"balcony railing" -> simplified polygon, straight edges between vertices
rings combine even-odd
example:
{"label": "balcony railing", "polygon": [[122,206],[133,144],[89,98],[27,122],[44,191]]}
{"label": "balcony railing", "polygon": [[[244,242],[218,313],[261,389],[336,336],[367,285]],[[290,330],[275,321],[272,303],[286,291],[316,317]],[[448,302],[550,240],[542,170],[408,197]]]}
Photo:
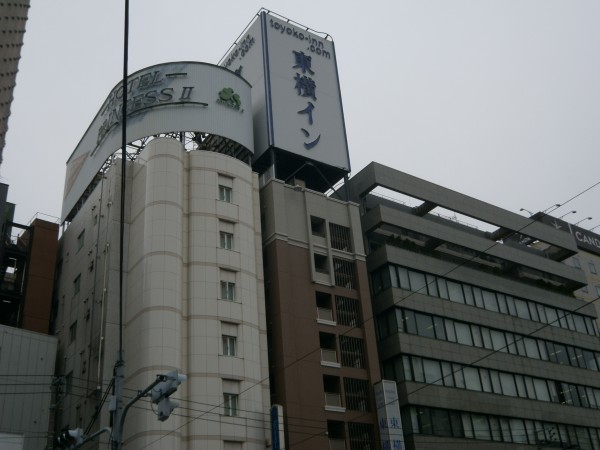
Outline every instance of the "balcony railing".
{"label": "balcony railing", "polygon": [[325,348],[321,348],[321,360],[322,362],[333,363],[337,363],[337,354],[336,350],[327,349]]}
{"label": "balcony railing", "polygon": [[329,439],[329,449],[332,450],[344,450],[346,449],[345,444],[345,440],[343,439]]}
{"label": "balcony railing", "polygon": [[341,407],[341,395],[337,393],[333,393],[325,392],[325,400],[326,406]]}
{"label": "balcony railing", "polygon": [[318,307],[317,310],[317,317],[319,320],[323,320],[332,322],[334,321],[333,317],[333,313],[331,309]]}

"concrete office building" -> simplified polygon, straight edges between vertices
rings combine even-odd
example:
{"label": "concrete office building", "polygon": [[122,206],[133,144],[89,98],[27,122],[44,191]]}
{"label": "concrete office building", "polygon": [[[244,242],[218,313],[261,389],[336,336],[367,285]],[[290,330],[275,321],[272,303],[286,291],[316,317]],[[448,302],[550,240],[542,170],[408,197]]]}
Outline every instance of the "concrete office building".
{"label": "concrete office building", "polygon": [[[407,449],[488,449],[565,448],[600,449],[600,343],[594,306],[574,297],[573,292],[587,284],[584,272],[563,262],[579,251],[571,235],[541,222],[521,216],[373,162],[350,180],[351,198],[361,205],[362,226],[367,247],[367,265],[371,278],[373,311],[376,317],[380,359],[384,378],[397,380]],[[441,208],[492,225],[496,231],[486,232],[435,214]],[[375,195],[377,188],[413,200],[412,206]],[[543,251],[527,245],[534,240],[546,243]]]}
{"label": "concrete office building", "polygon": [[[573,236],[578,248],[577,254],[565,260],[566,264],[580,269],[585,273],[587,281],[587,285],[574,292],[575,296],[585,301],[594,303],[598,316],[600,316],[600,301],[597,300],[600,296],[600,235],[577,225],[541,212],[538,212],[531,217],[537,220],[540,220],[557,229],[569,233]],[[537,243],[534,245],[538,246],[541,244]]]}

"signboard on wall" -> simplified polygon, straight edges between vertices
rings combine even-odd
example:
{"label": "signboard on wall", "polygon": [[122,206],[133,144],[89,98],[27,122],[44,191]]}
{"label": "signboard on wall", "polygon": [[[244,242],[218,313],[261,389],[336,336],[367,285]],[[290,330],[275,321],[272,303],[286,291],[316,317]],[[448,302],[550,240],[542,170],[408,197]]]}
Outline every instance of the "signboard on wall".
{"label": "signboard on wall", "polygon": [[[152,66],[133,73],[127,79],[127,141],[132,142],[148,136],[163,133],[186,131],[204,132],[229,138],[252,151],[254,143],[252,125],[250,86],[244,79],[218,66],[196,62],[175,62]],[[108,158],[121,147],[121,126],[123,87],[120,82],[110,93],[67,162],[67,168],[61,220],[65,219]]]}
{"label": "signboard on wall", "polygon": [[350,166],[334,44],[329,35],[322,35],[265,11],[261,11],[255,21],[240,38],[238,42],[222,60],[221,65],[241,75],[252,84],[255,143],[255,161],[271,147],[273,147],[350,172]]}
{"label": "signboard on wall", "polygon": [[571,233],[574,237],[578,248],[595,254],[600,255],[600,235],[591,231],[569,223],[559,218],[556,218],[550,215],[539,212],[530,217],[552,226],[556,229]]}
{"label": "signboard on wall", "polygon": [[378,421],[382,450],[405,450],[403,431],[397,392],[397,387],[395,381],[383,380],[374,384]]}

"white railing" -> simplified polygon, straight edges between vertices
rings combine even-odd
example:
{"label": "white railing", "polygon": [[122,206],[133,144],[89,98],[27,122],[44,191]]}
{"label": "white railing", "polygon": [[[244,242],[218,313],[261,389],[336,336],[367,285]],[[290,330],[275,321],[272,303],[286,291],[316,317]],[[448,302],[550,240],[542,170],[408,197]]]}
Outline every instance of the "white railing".
{"label": "white railing", "polygon": [[329,439],[329,449],[332,450],[345,450],[346,448],[344,439]]}
{"label": "white railing", "polygon": [[331,309],[325,308],[317,308],[317,315],[318,319],[330,321],[333,321],[333,313]]}
{"label": "white railing", "polygon": [[336,350],[321,348],[321,361],[324,362],[337,363],[337,355]]}
{"label": "white railing", "polygon": [[341,407],[341,395],[337,393],[330,393],[326,392],[325,395],[325,402],[327,406],[330,406]]}

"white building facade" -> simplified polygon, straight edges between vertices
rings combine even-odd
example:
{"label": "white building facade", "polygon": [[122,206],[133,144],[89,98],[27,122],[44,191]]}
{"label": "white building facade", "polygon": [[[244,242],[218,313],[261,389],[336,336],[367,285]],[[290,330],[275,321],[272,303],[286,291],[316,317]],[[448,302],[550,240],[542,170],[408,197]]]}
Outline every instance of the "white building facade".
{"label": "white building facade", "polygon": [[[215,66],[192,63],[158,65],[136,73],[139,80],[151,73],[160,86],[130,86],[131,93],[148,99],[162,96],[164,103],[129,116],[138,121],[138,140],[127,167],[125,199],[123,336],[125,360],[125,403],[156,379],[156,375],[178,370],[188,377],[171,398],[181,403],[167,421],[159,423],[149,400],[141,399],[128,413],[125,423],[124,443],[126,448],[181,449],[264,449],[269,437],[269,394],[258,188],[258,177],[250,168],[251,117],[239,106],[249,102],[249,85],[231,72]],[[71,195],[68,178],[64,196],[79,197],[66,216],[68,225],[61,238],[57,317],[54,324],[59,338],[59,373],[65,376],[67,388],[57,419],[57,428],[89,428],[91,432],[109,425],[109,414],[101,399],[110,391],[119,333],[119,250],[121,159],[110,156],[81,195]],[[96,154],[115,150],[102,148],[118,130],[107,131],[105,119],[101,124],[102,142],[90,151],[85,136],[68,164],[76,190],[79,176],[86,178],[85,167]],[[177,118],[159,116],[166,111],[168,116],[182,115],[181,128],[170,128]],[[186,77],[183,96],[177,98],[177,80]],[[111,95],[88,131],[94,133],[94,124],[111,101]],[[249,139],[234,136],[242,128],[250,131]],[[195,128],[184,122],[196,113]],[[107,434],[99,440],[107,443]]]}

